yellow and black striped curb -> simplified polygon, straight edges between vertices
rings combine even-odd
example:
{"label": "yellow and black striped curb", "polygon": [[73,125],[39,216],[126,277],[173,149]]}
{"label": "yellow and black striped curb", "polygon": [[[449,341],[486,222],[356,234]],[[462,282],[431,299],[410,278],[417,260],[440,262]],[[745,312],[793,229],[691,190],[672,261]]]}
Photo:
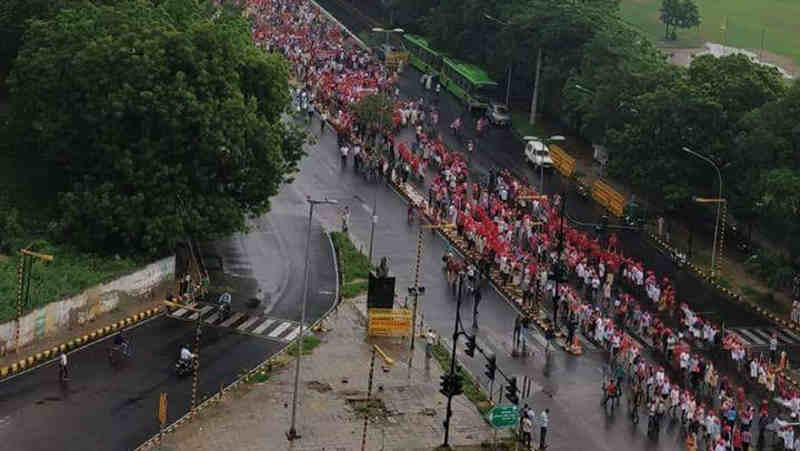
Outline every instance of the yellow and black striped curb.
{"label": "yellow and black striped curb", "polygon": [[[695,274],[732,300],[746,306],[766,319],[784,328],[800,332],[800,325],[796,324],[778,316],[773,312],[764,308],[757,304],[748,300],[740,295],[725,287],[718,283],[717,279],[713,278],[706,272],[691,262],[687,261],[686,266],[692,270]],[[648,232],[649,237],[660,246],[671,253],[678,250],[667,243],[651,232]]]}
{"label": "yellow and black striped curb", "polygon": [[75,338],[46,350],[38,352],[8,366],[0,367],[0,380],[18,374],[39,364],[55,358],[62,352],[68,352],[75,349],[98,340],[120,330],[138,323],[144,320],[158,315],[161,311],[161,307],[155,307],[133,315]]}

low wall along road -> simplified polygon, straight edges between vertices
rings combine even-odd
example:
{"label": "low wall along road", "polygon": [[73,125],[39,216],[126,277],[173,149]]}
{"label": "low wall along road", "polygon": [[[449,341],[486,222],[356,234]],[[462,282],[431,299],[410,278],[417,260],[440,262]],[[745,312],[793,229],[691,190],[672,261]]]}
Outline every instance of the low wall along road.
{"label": "low wall along road", "polygon": [[[145,293],[160,283],[173,277],[175,270],[175,257],[171,256],[155,262],[140,270],[107,283],[94,286],[75,296],[48,304],[23,316],[20,320],[20,329],[19,346],[23,347],[36,341],[75,325],[82,324],[116,308],[122,295],[137,296]],[[17,346],[16,339],[17,322],[13,320],[0,325],[0,354]]]}

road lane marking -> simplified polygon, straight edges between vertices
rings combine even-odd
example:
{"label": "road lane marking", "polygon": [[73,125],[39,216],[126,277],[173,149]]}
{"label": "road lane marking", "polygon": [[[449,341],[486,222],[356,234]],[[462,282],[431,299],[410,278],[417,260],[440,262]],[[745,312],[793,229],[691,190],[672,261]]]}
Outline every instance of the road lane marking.
{"label": "road lane marking", "polygon": [[192,320],[196,320],[200,315],[204,315],[214,307],[208,305],[203,307],[200,310],[200,312],[196,312],[189,316],[188,319]]}
{"label": "road lane marking", "polygon": [[299,336],[300,330],[301,329],[298,325],[298,327],[285,337],[283,339],[287,341],[292,341],[298,334]]}
{"label": "road lane marking", "polygon": [[277,320],[271,319],[267,319],[262,324],[252,331],[252,333],[258,335],[260,334],[274,323]]}
{"label": "road lane marking", "polygon": [[251,317],[243,323],[237,327],[237,330],[242,331],[244,331],[254,323],[262,318],[256,316],[252,317]]}
{"label": "road lane marking", "polygon": [[[182,308],[172,313],[172,316],[180,317],[187,313],[188,311],[190,311],[185,308]],[[190,304],[189,303],[186,307],[190,309],[195,309],[198,303],[194,302]]]}
{"label": "road lane marking", "polygon": [[209,324],[213,325],[215,321],[219,318],[220,315],[219,312],[216,312],[204,320],[208,324]]}
{"label": "road lane marking", "polygon": [[272,338],[276,338],[292,325],[291,323],[287,322],[283,322],[267,335]]}
{"label": "road lane marking", "polygon": [[750,344],[765,345],[767,342],[763,340],[758,336],[752,333],[751,331],[744,328],[740,328],[735,330],[744,337],[747,342],[748,340]]}
{"label": "road lane marking", "polygon": [[228,319],[221,324],[222,327],[229,327],[237,321],[244,316],[244,314],[240,312],[236,312],[238,313],[235,313]]}

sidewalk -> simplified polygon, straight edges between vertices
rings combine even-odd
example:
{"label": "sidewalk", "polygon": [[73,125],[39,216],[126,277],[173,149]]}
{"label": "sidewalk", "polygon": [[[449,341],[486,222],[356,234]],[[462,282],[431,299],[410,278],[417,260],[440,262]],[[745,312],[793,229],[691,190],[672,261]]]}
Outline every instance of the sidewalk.
{"label": "sidewalk", "polygon": [[[407,342],[400,339],[380,338],[365,340],[365,295],[351,301],[345,301],[327,321],[328,332],[317,334],[324,342],[301,362],[301,386],[297,429],[302,438],[290,443],[285,436],[290,424],[294,367],[293,363],[276,370],[266,383],[248,385],[224,399],[221,403],[199,413],[192,422],[182,426],[166,437],[162,449],[173,451],[252,450],[361,450],[363,419],[353,406],[366,398],[371,344],[378,344],[395,362],[389,367],[376,355],[373,385],[373,398],[379,401],[369,421],[366,450],[391,450],[434,449],[443,441],[443,421],[446,399],[438,392],[441,372],[435,360],[431,359],[428,369],[416,369],[425,367],[424,342],[418,342],[414,357],[413,370],[409,381]],[[461,395],[454,399],[450,443],[458,446],[475,445],[492,442],[492,431],[473,405]]]}

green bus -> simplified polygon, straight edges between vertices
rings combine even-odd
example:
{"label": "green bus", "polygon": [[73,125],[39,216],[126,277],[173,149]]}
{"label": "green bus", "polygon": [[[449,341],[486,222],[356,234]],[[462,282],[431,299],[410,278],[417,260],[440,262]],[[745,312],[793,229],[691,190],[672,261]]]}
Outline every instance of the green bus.
{"label": "green bus", "polygon": [[488,105],[494,90],[498,87],[498,83],[491,79],[484,70],[474,65],[465,62],[450,58],[444,56],[441,76],[445,87],[466,103],[470,111],[486,109]]}
{"label": "green bus", "polygon": [[403,35],[409,54],[409,63],[424,73],[429,74],[437,74],[441,71],[442,61],[442,55],[438,52],[432,49],[426,39],[422,37],[409,34]]}
{"label": "green bus", "polygon": [[470,111],[478,110],[487,108],[493,90],[497,87],[497,83],[488,76],[486,72],[477,66],[447,57],[442,53],[433,49],[425,38],[409,34],[403,34],[405,45],[409,53],[409,63],[423,73],[440,77],[443,86],[467,104]]}

